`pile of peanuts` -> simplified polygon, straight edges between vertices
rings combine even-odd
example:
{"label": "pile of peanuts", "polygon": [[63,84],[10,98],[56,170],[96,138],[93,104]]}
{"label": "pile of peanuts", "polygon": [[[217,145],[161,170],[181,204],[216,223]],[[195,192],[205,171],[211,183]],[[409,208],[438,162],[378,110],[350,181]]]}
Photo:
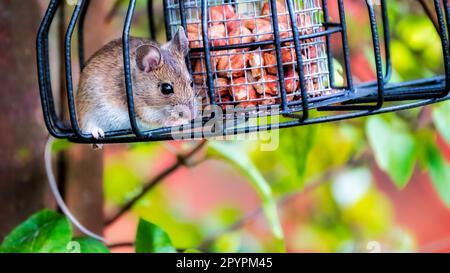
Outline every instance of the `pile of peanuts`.
{"label": "pile of peanuts", "polygon": [[[277,58],[274,45],[266,45],[257,48],[253,47],[225,50],[211,51],[211,69],[213,73],[216,97],[216,102],[222,105],[232,104],[241,106],[270,105],[280,102],[278,77]],[[255,18],[243,17],[237,14],[231,5],[214,6],[209,9],[209,19],[208,36],[211,46],[215,47],[240,44],[244,45],[248,43],[274,40],[270,2],[265,2],[262,7],[261,15]],[[281,57],[283,65],[284,81],[288,101],[299,100],[300,91],[299,76],[296,68],[297,60],[293,42],[282,42]],[[191,58],[195,83],[205,99],[206,81],[207,81],[205,59],[201,52],[192,51]],[[291,20],[285,4],[282,0],[277,2],[277,13],[280,37],[282,39],[291,37],[292,33],[290,26]],[[187,31],[191,49],[203,47],[202,30],[200,22],[188,22]],[[296,14],[300,34],[309,34],[313,33],[311,18],[304,14]],[[302,60],[315,59],[317,55],[315,46],[308,46],[308,39],[302,42]],[[317,70],[317,63],[310,62],[308,68],[304,68],[306,74],[313,73]],[[316,89],[317,82],[310,81],[306,90]]]}

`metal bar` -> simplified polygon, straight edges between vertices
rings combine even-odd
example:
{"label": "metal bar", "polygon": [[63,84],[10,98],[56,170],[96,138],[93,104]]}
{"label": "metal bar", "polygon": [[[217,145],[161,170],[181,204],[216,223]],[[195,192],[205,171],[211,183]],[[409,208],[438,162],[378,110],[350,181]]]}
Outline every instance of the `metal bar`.
{"label": "metal bar", "polygon": [[131,69],[130,52],[130,48],[129,43],[131,26],[133,18],[133,14],[136,6],[136,0],[130,0],[124,26],[122,39],[123,45],[123,51],[124,71],[125,81],[127,100],[128,111],[132,132],[139,138],[146,137],[140,130],[137,123],[135,109],[133,94],[133,87]]}
{"label": "metal bar", "polygon": [[172,36],[171,33],[170,18],[168,5],[167,1],[169,0],[163,0],[164,11],[165,25],[166,31],[166,35],[167,41],[171,40]]}
{"label": "metal bar", "polygon": [[306,88],[305,77],[302,55],[301,47],[299,37],[298,22],[296,18],[297,17],[293,5],[292,0],[288,0],[286,1],[291,22],[291,26],[293,34],[295,49],[297,60],[297,64],[299,76],[301,94],[302,112],[301,120],[305,120],[309,117],[308,102],[308,96]]}
{"label": "metal bar", "polygon": [[281,42],[279,30],[278,14],[277,9],[277,0],[270,0],[271,7],[272,25],[273,29],[274,41],[276,56],[277,64],[277,68],[279,83],[279,90],[281,97],[281,108],[283,113],[287,113],[288,111],[287,99],[286,94],[284,78],[284,72],[281,51]]}
{"label": "metal bar", "polygon": [[[180,17],[182,24],[183,28],[186,33],[187,36],[187,23],[185,13],[186,12],[185,9],[184,1],[179,0]],[[189,53],[187,57],[186,55],[185,61],[190,74],[192,74],[192,68],[191,59],[189,55]]]}
{"label": "metal bar", "polygon": [[385,75],[384,82],[386,83],[390,81],[392,74],[392,63],[391,56],[390,35],[390,26],[389,22],[388,9],[386,0],[381,0],[381,9],[383,28],[384,37],[385,57]]}
{"label": "metal bar", "polygon": [[203,44],[203,48],[206,68],[207,73],[207,77],[208,95],[210,100],[210,104],[215,105],[216,103],[215,98],[215,94],[214,81],[213,74],[211,68],[211,60],[210,51],[211,53],[208,34],[208,0],[201,0],[201,7],[202,21],[201,25],[202,25]]}
{"label": "metal bar", "polygon": [[[442,47],[443,51],[443,55],[446,79],[445,82],[446,86],[445,90],[447,90],[442,93],[442,97],[448,95],[450,91],[450,53],[449,42],[447,36],[446,28],[446,24],[444,21],[443,14],[439,0],[434,0],[434,3],[438,19],[439,29],[439,34],[441,38]],[[450,26],[449,11],[447,0],[444,0],[445,9],[447,20],[447,27],[450,27]]]}
{"label": "metal bar", "polygon": [[352,91],[354,91],[354,87],[353,84],[351,67],[350,60],[350,55],[348,42],[348,38],[346,20],[344,7],[343,0],[338,0],[338,7],[339,11],[340,25],[342,29],[341,33],[341,37],[343,45],[344,63],[344,65],[346,73],[346,79],[348,88]]}
{"label": "metal bar", "polygon": [[59,0],[52,0],[50,3],[39,28],[36,43],[36,52],[38,76],[40,94],[42,111],[43,111],[45,125],[50,134],[56,138],[64,138],[69,135],[60,131],[55,127],[55,123],[52,119],[52,111],[49,102],[48,94],[51,94],[51,85],[49,69],[48,50],[48,36],[50,27],[59,6]]}
{"label": "metal bar", "polygon": [[375,59],[377,79],[378,91],[378,96],[377,103],[374,107],[374,109],[378,109],[382,107],[384,102],[384,81],[382,61],[381,53],[381,49],[378,32],[377,22],[373,4],[371,0],[366,0],[367,5],[368,9],[371,29],[372,35],[373,44]]}
{"label": "metal bar", "polygon": [[[329,78],[330,76],[330,87],[333,88],[335,87],[334,71],[333,62],[333,55],[331,43],[331,39],[330,35],[326,35],[326,42],[327,52],[328,62],[328,66],[330,73]],[[325,30],[329,30],[330,27],[329,22],[330,18],[329,17],[327,0],[322,0],[322,7],[324,20],[323,25],[325,29]]]}
{"label": "metal bar", "polygon": [[78,55],[79,61],[80,71],[82,71],[85,65],[85,53],[84,48],[85,44],[84,35],[84,29],[86,16],[91,2],[91,0],[86,0],[86,1],[83,6],[82,9],[80,16],[78,27]]}
{"label": "metal bar", "polygon": [[[47,29],[47,33],[44,42],[44,50],[43,52],[45,56],[45,72],[48,76],[46,77],[47,95],[47,99],[48,105],[50,112],[50,118],[55,129],[64,132],[69,132],[72,130],[65,125],[61,117],[57,113],[56,107],[54,102],[54,98],[52,88],[49,53],[49,44],[48,33],[49,29]],[[58,6],[61,10],[61,14],[64,10],[64,3],[59,1]],[[49,27],[50,29],[50,24]]]}
{"label": "metal bar", "polygon": [[149,27],[149,34],[152,40],[155,41],[156,41],[156,32],[154,16],[154,11],[153,0],[148,0],[147,5],[147,12]]}
{"label": "metal bar", "polygon": [[77,4],[75,7],[67,29],[65,40],[65,60],[66,78],[67,94],[69,113],[70,120],[72,128],[76,136],[83,138],[92,138],[84,135],[80,129],[77,118],[75,103],[73,88],[72,73],[72,57],[71,59],[72,51],[72,37],[78,20],[85,0],[78,0]]}

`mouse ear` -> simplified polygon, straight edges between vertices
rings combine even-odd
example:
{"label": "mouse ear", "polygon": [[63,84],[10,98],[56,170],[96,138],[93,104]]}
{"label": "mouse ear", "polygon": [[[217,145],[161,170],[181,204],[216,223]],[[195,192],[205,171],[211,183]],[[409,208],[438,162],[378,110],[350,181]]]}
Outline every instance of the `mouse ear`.
{"label": "mouse ear", "polygon": [[177,32],[169,43],[170,48],[182,54],[182,56],[186,56],[189,52],[189,41],[186,35],[184,28],[180,26]]}
{"label": "mouse ear", "polygon": [[151,45],[142,45],[137,48],[136,53],[136,62],[137,66],[140,70],[145,72],[147,73],[152,71],[160,67],[162,63],[162,57],[160,49],[158,47]]}

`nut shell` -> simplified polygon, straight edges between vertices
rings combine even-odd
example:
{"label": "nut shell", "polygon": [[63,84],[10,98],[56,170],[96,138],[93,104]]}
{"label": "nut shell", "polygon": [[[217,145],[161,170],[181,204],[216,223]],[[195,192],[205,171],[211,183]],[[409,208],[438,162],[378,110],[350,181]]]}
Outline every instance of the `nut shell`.
{"label": "nut shell", "polygon": [[257,93],[252,84],[247,83],[246,79],[243,76],[242,78],[238,78],[233,80],[232,84],[233,84],[230,89],[230,96],[234,98],[234,101],[238,102],[241,101],[253,100],[258,98],[258,97]]}

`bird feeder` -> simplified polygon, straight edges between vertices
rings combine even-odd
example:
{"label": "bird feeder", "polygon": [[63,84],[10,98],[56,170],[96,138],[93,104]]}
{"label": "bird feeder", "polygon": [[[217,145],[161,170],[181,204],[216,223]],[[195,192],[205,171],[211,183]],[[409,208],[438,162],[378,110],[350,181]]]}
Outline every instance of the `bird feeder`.
{"label": "bird feeder", "polygon": [[[84,21],[89,9],[90,0],[78,0],[73,10],[64,41],[64,58],[69,124],[57,114],[54,96],[52,91],[49,55],[49,30],[57,12],[67,1],[51,0],[40,27],[37,39],[37,59],[41,100],[46,125],[52,136],[80,143],[114,143],[169,140],[192,137],[199,138],[230,135],[343,120],[419,107],[450,99],[450,59],[448,35],[450,27],[449,6],[447,1],[434,0],[434,9],[443,55],[445,74],[431,78],[395,83],[391,81],[392,65],[387,0],[365,1],[371,33],[372,57],[375,62],[376,80],[369,82],[358,82],[353,78],[344,0],[336,0],[338,18],[331,19],[327,0],[237,0],[233,1],[219,0],[163,0],[167,40],[171,38],[181,25],[187,31],[191,49],[186,61],[198,92],[200,109],[218,109],[222,111],[203,111],[198,120],[178,128],[156,128],[145,132],[137,126],[130,69],[129,37],[137,0],[129,0],[123,30],[123,51],[126,93],[130,123],[130,130],[106,132],[104,139],[96,140],[78,128],[72,76],[72,49],[74,32],[78,26],[78,53],[81,70],[84,63]],[[343,84],[338,84],[334,75],[333,48],[342,50]],[[261,124],[251,122],[263,116],[282,116],[281,122]],[[155,23],[152,15],[154,1],[148,0],[149,29],[155,38]],[[227,121],[211,126],[211,120]],[[206,126],[211,129],[207,135],[202,129]]]}

